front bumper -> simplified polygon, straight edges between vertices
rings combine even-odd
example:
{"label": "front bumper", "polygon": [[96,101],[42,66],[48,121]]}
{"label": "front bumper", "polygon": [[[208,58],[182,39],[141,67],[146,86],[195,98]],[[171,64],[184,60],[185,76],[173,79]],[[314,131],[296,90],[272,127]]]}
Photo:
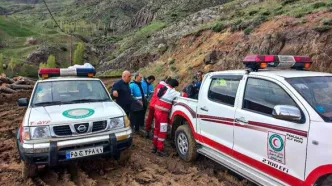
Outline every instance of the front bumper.
{"label": "front bumper", "polygon": [[[130,147],[132,143],[131,130],[123,132],[91,137],[87,137],[82,139],[78,139],[62,141],[52,141],[48,143],[30,144],[22,144],[19,139],[19,135],[17,138],[17,143],[20,156],[22,160],[28,163],[40,165],[46,165],[53,166],[58,164],[62,162],[74,160],[78,159],[89,158],[99,156],[109,156],[119,158],[120,152]],[[66,157],[66,152],[73,150],[77,150],[99,146],[97,147],[103,146],[103,153],[90,156],[80,157],[82,158],[68,159]]]}

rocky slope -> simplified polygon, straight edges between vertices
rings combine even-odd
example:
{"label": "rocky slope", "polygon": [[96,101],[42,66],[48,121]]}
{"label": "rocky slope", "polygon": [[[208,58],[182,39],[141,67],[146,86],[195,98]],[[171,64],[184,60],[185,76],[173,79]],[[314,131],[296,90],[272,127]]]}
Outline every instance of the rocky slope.
{"label": "rocky slope", "polygon": [[[158,60],[148,67],[140,70],[145,74],[158,74],[158,77],[162,77],[168,73],[180,79],[182,85],[188,82],[191,77],[190,74],[194,75],[194,71],[201,70],[206,72],[210,70],[218,70],[239,69],[243,68],[242,59],[249,54],[264,54],[305,55],[311,57],[314,63],[310,70],[319,71],[332,72],[331,63],[332,65],[332,30],[325,27],[319,27],[322,23],[322,17],[326,20],[332,20],[332,15],[330,11],[321,11],[309,14],[301,18],[296,18],[288,16],[279,16],[271,20],[266,21],[256,28],[248,35],[241,31],[232,32],[228,31],[221,33],[208,30],[202,32],[198,35],[194,33],[180,39],[173,51],[164,55]],[[173,63],[169,62],[169,58],[175,59]]]}

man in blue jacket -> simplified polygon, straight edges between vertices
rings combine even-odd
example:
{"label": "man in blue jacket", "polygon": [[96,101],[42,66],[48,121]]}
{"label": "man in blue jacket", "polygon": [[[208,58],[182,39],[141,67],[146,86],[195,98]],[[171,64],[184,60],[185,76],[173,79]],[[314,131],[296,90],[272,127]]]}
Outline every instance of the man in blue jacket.
{"label": "man in blue jacket", "polygon": [[141,82],[141,85],[143,89],[144,94],[148,101],[149,99],[150,101],[152,94],[153,96],[154,88],[152,83],[155,81],[155,77],[152,75],[148,76],[147,78],[143,78]]}
{"label": "man in blue jacket", "polygon": [[131,95],[144,107],[136,107],[131,109],[130,120],[135,130],[135,132],[139,132],[139,128],[144,126],[145,113],[147,108],[147,101],[145,95],[144,97],[144,92],[142,87],[141,84],[142,78],[142,74],[138,72],[138,73],[135,74],[134,79],[130,84],[129,86],[131,91]]}

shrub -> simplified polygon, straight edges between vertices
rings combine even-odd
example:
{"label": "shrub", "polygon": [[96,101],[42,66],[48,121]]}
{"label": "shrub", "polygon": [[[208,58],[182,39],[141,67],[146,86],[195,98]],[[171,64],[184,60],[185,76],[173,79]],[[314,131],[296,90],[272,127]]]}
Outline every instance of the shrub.
{"label": "shrub", "polygon": [[12,56],[11,59],[8,65],[9,69],[10,67],[11,72],[13,72],[15,68],[17,63],[16,62],[16,61]]}
{"label": "shrub", "polygon": [[265,11],[260,14],[264,16],[269,16],[271,14],[270,11]]}
{"label": "shrub", "polygon": [[55,56],[51,54],[48,58],[47,63],[47,67],[50,68],[56,68],[56,65]]}
{"label": "shrub", "polygon": [[299,0],[282,0],[282,3],[281,3],[283,6],[289,4],[293,3]]}
{"label": "shrub", "polygon": [[223,24],[218,22],[218,24],[217,22],[214,26],[213,25],[211,29],[215,32],[219,32],[223,30],[224,27]]}
{"label": "shrub", "polygon": [[245,29],[244,32],[245,35],[248,35],[252,32],[253,28],[251,27],[249,27]]}
{"label": "shrub", "polygon": [[313,27],[313,30],[318,31],[316,32],[322,33],[327,31],[331,29],[331,27],[326,25],[322,25],[324,26],[319,26]]}
{"label": "shrub", "polygon": [[74,57],[73,60],[74,64],[83,64],[84,56],[84,45],[81,41],[80,44],[79,42],[74,53]]}
{"label": "shrub", "polygon": [[175,60],[174,58],[170,58],[169,57],[168,62],[170,65],[174,64]]}
{"label": "shrub", "polygon": [[328,25],[332,26],[332,19],[324,19],[322,22],[323,25]]}
{"label": "shrub", "polygon": [[4,72],[3,65],[3,56],[4,55],[0,54],[0,74]]}
{"label": "shrub", "polygon": [[311,6],[315,9],[322,8],[320,7],[325,7],[326,5],[326,3],[324,2],[317,2],[315,3]]}
{"label": "shrub", "polygon": [[249,12],[249,15],[252,16],[258,13],[260,11],[256,10],[253,10]]}
{"label": "shrub", "polygon": [[170,66],[171,71],[175,71],[176,69],[177,68],[173,65]]}

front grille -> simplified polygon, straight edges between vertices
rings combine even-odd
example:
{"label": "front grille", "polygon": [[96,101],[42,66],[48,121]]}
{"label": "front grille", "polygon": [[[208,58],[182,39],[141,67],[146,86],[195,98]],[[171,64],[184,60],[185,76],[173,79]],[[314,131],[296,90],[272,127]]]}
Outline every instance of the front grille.
{"label": "front grille", "polygon": [[74,127],[77,133],[79,134],[86,133],[87,132],[89,127],[89,123],[82,123],[80,124],[75,124]]}
{"label": "front grille", "polygon": [[59,136],[63,136],[72,135],[72,132],[69,126],[70,125],[66,125],[62,126],[54,126],[53,129],[54,133]]}
{"label": "front grille", "polygon": [[92,132],[100,131],[106,129],[107,125],[107,121],[105,120],[103,121],[101,121],[93,122],[93,125]]}

